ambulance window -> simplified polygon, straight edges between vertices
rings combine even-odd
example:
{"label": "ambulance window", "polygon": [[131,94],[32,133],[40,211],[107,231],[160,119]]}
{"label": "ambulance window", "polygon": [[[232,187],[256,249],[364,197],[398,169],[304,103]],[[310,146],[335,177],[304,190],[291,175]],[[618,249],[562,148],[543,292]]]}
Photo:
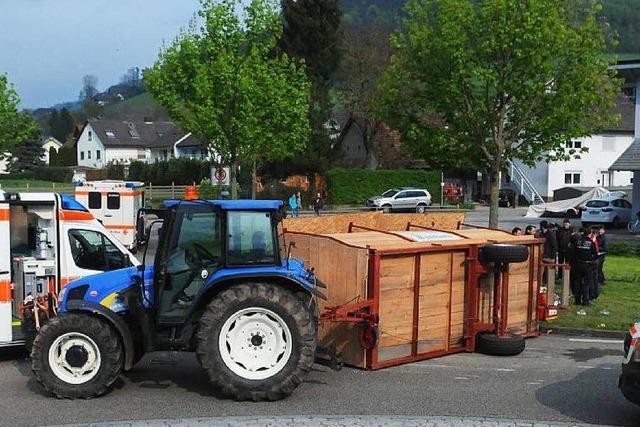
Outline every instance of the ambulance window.
{"label": "ambulance window", "polygon": [[120,209],[120,195],[117,193],[108,193],[107,198],[107,209],[112,210],[116,210]]}
{"label": "ambulance window", "polygon": [[100,209],[101,207],[101,201],[102,201],[100,192],[89,192],[88,195],[88,205],[89,209]]}
{"label": "ambulance window", "polygon": [[74,229],[69,231],[69,239],[70,247],[74,263],[79,268],[97,271],[109,271],[127,267],[131,264],[128,257],[124,254],[107,238],[101,233],[90,230],[82,230]]}

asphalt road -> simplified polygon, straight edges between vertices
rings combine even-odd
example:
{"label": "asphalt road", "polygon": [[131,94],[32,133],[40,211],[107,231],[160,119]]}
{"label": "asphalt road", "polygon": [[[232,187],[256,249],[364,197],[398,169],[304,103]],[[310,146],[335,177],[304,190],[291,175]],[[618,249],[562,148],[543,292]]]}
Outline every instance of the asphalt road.
{"label": "asphalt road", "polygon": [[[617,378],[622,357],[622,342],[546,336],[528,340],[525,353],[508,359],[474,354],[458,354],[374,372],[345,368],[338,373],[318,364],[306,381],[285,401],[259,403],[237,402],[221,398],[210,386],[192,354],[180,354],[176,366],[151,365],[149,356],[117,382],[114,390],[106,396],[88,401],[72,401],[58,400],[47,395],[32,377],[29,360],[14,350],[0,350],[0,424],[13,426],[59,424],[82,422],[228,416],[345,415],[375,415],[493,417],[524,420],[577,422],[637,427],[640,416],[640,408],[626,402],[617,389]],[[155,358],[167,353],[156,353]]]}

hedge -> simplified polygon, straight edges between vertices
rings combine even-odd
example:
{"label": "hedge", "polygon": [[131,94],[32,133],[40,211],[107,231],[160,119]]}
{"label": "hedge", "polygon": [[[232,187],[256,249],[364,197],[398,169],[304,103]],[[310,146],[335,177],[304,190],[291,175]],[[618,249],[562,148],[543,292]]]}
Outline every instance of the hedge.
{"label": "hedge", "polygon": [[631,241],[610,241],[607,245],[607,254],[610,255],[626,256],[635,257],[640,256],[640,243]]}
{"label": "hedge", "polygon": [[26,172],[6,174],[0,174],[0,180],[37,180],[64,183],[71,183],[73,176],[73,168],[59,167],[40,167],[32,171]]}
{"label": "hedge", "polygon": [[441,171],[411,170],[402,169],[394,170],[376,170],[354,169],[336,168],[328,171],[326,175],[328,186],[329,202],[333,204],[363,204],[369,198],[394,187],[414,187],[427,189],[431,194],[433,203],[439,203],[441,192]]}

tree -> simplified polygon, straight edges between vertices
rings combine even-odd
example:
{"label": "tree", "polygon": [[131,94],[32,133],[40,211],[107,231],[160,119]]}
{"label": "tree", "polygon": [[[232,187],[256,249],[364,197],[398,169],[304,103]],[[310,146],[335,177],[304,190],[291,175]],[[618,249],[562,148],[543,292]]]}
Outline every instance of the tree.
{"label": "tree", "polygon": [[403,134],[403,140],[418,150],[428,162],[453,166],[462,165],[489,173],[491,186],[490,227],[498,227],[499,174],[516,158],[530,166],[541,160],[567,159],[580,153],[565,147],[570,140],[597,132],[615,119],[607,112],[614,106],[619,83],[611,75],[604,54],[607,42],[604,29],[596,15],[599,9],[594,3],[584,8],[574,7],[575,3],[549,0],[412,0],[407,7],[408,18],[404,22],[405,32],[392,37],[396,51],[381,87],[382,98],[378,113]]}
{"label": "tree", "polygon": [[43,156],[44,154],[44,150],[42,144],[40,132],[36,130],[19,145],[14,147],[11,151],[11,161],[8,166],[9,172],[13,173],[18,172],[32,171],[37,168],[44,166]]}
{"label": "tree", "polygon": [[373,22],[369,25],[351,27],[346,30],[343,51],[343,61],[336,86],[340,93],[344,107],[357,118],[362,131],[364,144],[367,151],[367,166],[373,169],[377,167],[375,148],[372,142],[381,125],[380,121],[374,117],[374,107],[378,94],[377,87],[391,56],[391,50],[389,39],[391,28],[380,22]]}
{"label": "tree", "polygon": [[69,135],[73,130],[74,125],[74,121],[68,109],[65,107],[58,114],[58,110],[54,110],[51,114],[48,122],[49,126],[50,134],[60,142],[64,143]]}
{"label": "tree", "polygon": [[26,114],[19,112],[19,108],[20,100],[16,91],[13,86],[9,84],[6,75],[0,73],[0,157],[4,157],[4,153],[11,150],[14,147],[20,144],[34,132],[37,127],[33,119]]}
{"label": "tree", "polygon": [[143,88],[143,83],[139,67],[130,67],[127,71],[120,79],[120,83],[128,86],[134,88]]}
{"label": "tree", "polygon": [[332,107],[329,94],[333,84],[332,77],[340,62],[342,34],[341,29],[341,11],[337,0],[281,0],[283,31],[278,44],[279,51],[298,59],[304,60],[308,77],[312,83],[311,94],[311,107],[309,111],[309,118],[312,134],[306,150],[288,162],[287,172],[296,172],[308,174],[314,179],[316,172],[321,172],[329,166],[332,155],[331,142],[325,125],[330,118]]}
{"label": "tree", "polygon": [[288,157],[304,149],[309,136],[309,84],[303,66],[286,55],[278,56],[272,54],[281,32],[281,23],[274,4],[266,0],[254,0],[245,8],[242,22],[235,12],[239,4],[238,0],[201,0],[202,8],[198,14],[203,22],[199,31],[193,22],[170,46],[164,48],[154,66],[145,72],[145,83],[156,100],[168,110],[169,114],[185,131],[190,132],[219,156],[218,165],[229,164],[232,197],[237,198],[237,173],[240,160],[252,165],[259,157],[271,160]]}
{"label": "tree", "polygon": [[95,75],[85,75],[82,79],[82,88],[79,96],[79,100],[85,102],[92,99],[98,92],[97,88],[98,80]]}

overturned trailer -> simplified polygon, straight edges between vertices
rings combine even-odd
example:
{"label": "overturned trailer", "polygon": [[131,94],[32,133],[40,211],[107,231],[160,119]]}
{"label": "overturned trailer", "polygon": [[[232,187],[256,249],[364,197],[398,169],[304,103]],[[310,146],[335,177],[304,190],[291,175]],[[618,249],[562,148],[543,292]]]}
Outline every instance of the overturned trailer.
{"label": "overturned trailer", "polygon": [[451,213],[429,214],[395,214],[368,213],[349,215],[290,219],[285,222],[285,239],[291,243],[291,255],[304,261],[326,288],[327,300],[319,302],[320,321],[318,343],[329,358],[360,368],[377,369],[454,353],[475,350],[477,345],[486,352],[496,354],[516,354],[524,349],[524,337],[538,335],[537,303],[541,278],[541,240],[528,236],[513,236],[503,231],[468,227],[463,224],[463,214]]}

